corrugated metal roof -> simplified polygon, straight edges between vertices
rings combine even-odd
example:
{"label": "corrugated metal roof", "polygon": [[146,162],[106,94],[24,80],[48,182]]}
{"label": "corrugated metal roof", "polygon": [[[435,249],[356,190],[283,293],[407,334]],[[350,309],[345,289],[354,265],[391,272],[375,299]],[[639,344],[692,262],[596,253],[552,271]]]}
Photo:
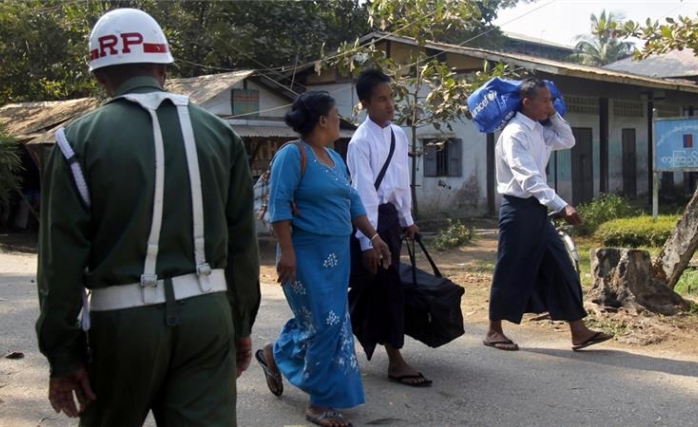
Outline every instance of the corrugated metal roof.
{"label": "corrugated metal roof", "polygon": [[57,126],[77,116],[96,108],[100,104],[96,98],[81,98],[76,100],[58,101],[31,102],[8,104],[0,108],[0,122],[7,133],[17,138],[28,138],[30,135],[40,133]]}
{"label": "corrugated metal roof", "polygon": [[[237,134],[242,137],[252,137],[269,138],[280,137],[297,138],[298,134],[290,128],[285,126],[266,126],[244,125],[232,125]],[[343,138],[350,138],[354,132],[353,130],[340,130],[340,136]]]}
{"label": "corrugated metal roof", "polygon": [[616,71],[621,71],[644,76],[665,78],[668,77],[693,77],[698,76],[698,60],[692,50],[674,50],[664,54],[656,55],[640,60],[634,60],[632,57],[623,59],[607,65],[603,68]]}
{"label": "corrugated metal roof", "polygon": [[[597,67],[588,66],[519,54],[496,52],[482,49],[437,42],[427,42],[425,47],[491,61],[509,63],[513,65],[550,74],[592,80],[632,85],[653,88],[698,93],[698,86],[692,82],[683,80],[668,80],[643,76]],[[374,32],[364,36],[360,41],[364,43],[372,39],[388,40],[417,46],[417,42],[412,38],[396,36],[380,32]]]}
{"label": "corrugated metal roof", "polygon": [[167,80],[165,85],[165,89],[174,93],[184,94],[188,95],[193,103],[198,104],[202,104],[212,98],[242,81],[254,73],[254,70],[240,70],[227,73],[216,74],[193,77]]}
{"label": "corrugated metal roof", "polygon": [[[21,141],[26,141],[30,144],[36,144],[53,143],[55,128],[99,106],[100,102],[94,98],[83,98],[74,100],[18,103],[6,105],[0,108],[0,124],[5,125],[6,132]],[[203,103],[253,74],[254,70],[242,70],[233,72],[179,79],[172,79],[167,81],[165,87],[168,91],[189,95],[192,102],[199,104]]]}
{"label": "corrugated metal roof", "polygon": [[541,37],[534,37],[519,33],[513,32],[503,31],[504,36],[511,39],[516,40],[537,44],[543,46],[547,46],[566,50],[570,51],[570,53],[574,52],[575,48],[576,47],[565,44],[557,43],[545,40]]}

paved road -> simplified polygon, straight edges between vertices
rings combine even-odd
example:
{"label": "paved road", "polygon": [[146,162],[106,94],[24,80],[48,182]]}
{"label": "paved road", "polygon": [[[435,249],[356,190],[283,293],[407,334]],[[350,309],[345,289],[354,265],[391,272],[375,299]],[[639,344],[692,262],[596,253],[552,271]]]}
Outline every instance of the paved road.
{"label": "paved road", "polygon": [[[652,354],[610,346],[582,353],[571,352],[565,334],[545,335],[512,329],[513,334],[522,346],[522,351],[512,353],[486,348],[479,343],[485,326],[467,324],[467,335],[435,351],[411,340],[406,345],[406,353],[413,364],[434,380],[434,386],[427,389],[408,388],[385,380],[387,358],[379,351],[370,363],[362,357],[367,404],[347,411],[356,426],[390,425],[401,426],[698,426],[698,360],[682,359],[675,355]],[[22,360],[0,359],[0,426],[68,426],[77,424],[52,412],[46,400],[46,363],[36,349],[33,327],[37,306],[33,279],[36,262],[34,255],[0,255],[0,356],[11,350],[25,353]],[[268,393],[260,368],[255,364],[239,381],[239,426],[244,427],[286,427],[309,425],[303,418],[306,395],[286,383],[285,395],[279,399]],[[263,285],[264,299],[253,335],[256,346],[274,338],[290,313],[277,285]]]}

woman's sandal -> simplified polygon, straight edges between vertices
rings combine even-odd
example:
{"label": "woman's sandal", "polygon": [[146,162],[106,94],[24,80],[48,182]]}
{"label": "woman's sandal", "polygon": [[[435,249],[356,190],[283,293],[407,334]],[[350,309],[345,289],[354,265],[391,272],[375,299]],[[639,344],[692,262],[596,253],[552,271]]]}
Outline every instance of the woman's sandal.
{"label": "woman's sandal", "polygon": [[255,357],[262,368],[263,369],[267,385],[271,393],[278,397],[282,395],[283,391],[283,384],[280,373],[278,370],[275,372],[270,368],[267,362],[263,349],[260,349],[255,352]]}
{"label": "woman's sandal", "polygon": [[[339,420],[344,421],[344,417],[343,414],[334,409],[330,409],[319,414],[315,414],[311,412],[306,411],[306,419],[312,423],[323,427],[327,427],[335,424],[322,423],[324,420],[331,419]],[[344,425],[344,427],[353,427],[353,424],[349,422],[349,423]]]}

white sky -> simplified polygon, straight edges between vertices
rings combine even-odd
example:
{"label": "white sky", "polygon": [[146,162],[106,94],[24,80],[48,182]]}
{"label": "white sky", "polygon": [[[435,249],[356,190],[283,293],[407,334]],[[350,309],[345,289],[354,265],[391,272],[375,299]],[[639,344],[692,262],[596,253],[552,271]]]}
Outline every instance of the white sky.
{"label": "white sky", "polygon": [[495,22],[504,31],[522,34],[548,41],[572,46],[576,45],[575,36],[582,34],[591,34],[591,24],[590,17],[593,12],[598,17],[602,10],[622,15],[626,20],[638,21],[644,23],[648,17],[664,23],[664,17],[677,17],[678,15],[695,17],[698,12],[698,0],[539,0],[530,4],[521,4],[512,9],[507,9],[499,11],[499,17]]}

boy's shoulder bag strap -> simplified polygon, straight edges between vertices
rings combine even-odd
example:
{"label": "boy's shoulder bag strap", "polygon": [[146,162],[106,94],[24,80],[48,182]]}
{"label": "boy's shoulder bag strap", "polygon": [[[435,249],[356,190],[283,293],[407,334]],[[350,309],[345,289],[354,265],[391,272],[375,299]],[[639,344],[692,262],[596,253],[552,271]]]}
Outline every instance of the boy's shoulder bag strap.
{"label": "boy's shoulder bag strap", "polygon": [[387,158],[374,184],[375,189],[378,190],[381,184],[386,172],[393,155],[395,148],[396,143],[395,140],[395,136],[391,126],[391,144],[389,153]]}

